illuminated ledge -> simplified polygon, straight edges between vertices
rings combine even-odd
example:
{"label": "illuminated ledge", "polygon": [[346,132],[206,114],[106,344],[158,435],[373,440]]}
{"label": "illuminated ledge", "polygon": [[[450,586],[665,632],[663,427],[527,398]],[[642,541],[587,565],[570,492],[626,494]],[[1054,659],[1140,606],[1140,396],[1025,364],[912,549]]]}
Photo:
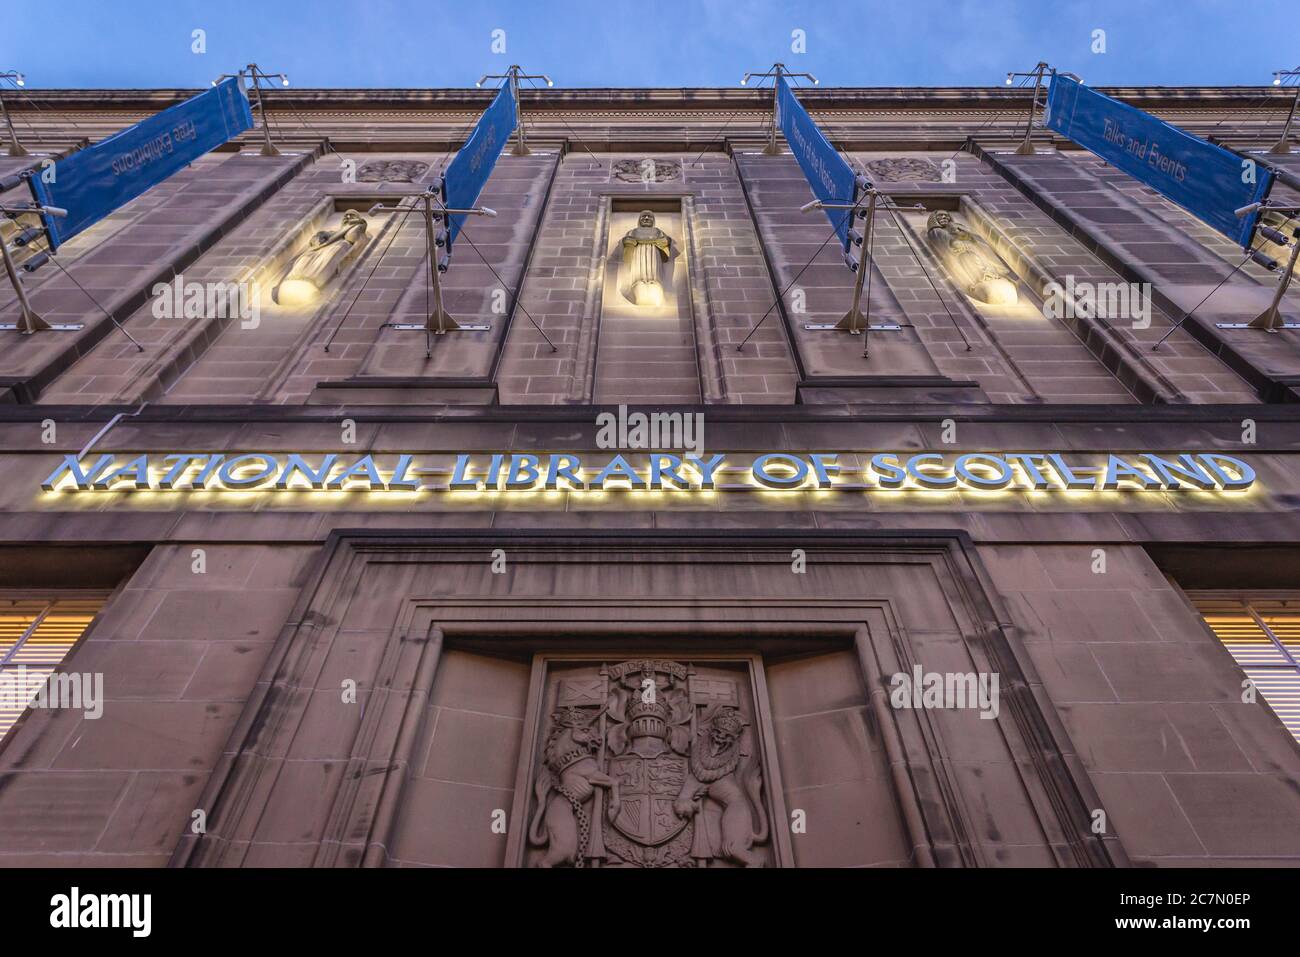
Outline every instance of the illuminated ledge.
{"label": "illuminated ledge", "polygon": [[498,390],[495,382],[479,378],[358,376],[346,379],[318,382],[308,401],[308,405],[363,405],[396,406],[453,404],[460,405],[498,405]]}

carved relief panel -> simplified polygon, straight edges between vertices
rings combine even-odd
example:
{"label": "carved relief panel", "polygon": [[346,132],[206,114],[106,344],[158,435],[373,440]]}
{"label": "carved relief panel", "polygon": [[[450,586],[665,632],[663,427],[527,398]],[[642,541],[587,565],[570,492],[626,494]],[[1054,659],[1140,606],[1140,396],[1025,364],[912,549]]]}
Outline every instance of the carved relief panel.
{"label": "carved relief panel", "polygon": [[779,861],[773,833],[774,795],[781,795],[769,753],[771,737],[765,706],[756,708],[755,672],[749,660],[690,662],[653,655],[600,661],[542,660],[535,665],[529,733],[533,746],[521,761],[515,802],[526,818],[510,831],[518,836],[510,860],[531,867],[700,867],[771,866]]}

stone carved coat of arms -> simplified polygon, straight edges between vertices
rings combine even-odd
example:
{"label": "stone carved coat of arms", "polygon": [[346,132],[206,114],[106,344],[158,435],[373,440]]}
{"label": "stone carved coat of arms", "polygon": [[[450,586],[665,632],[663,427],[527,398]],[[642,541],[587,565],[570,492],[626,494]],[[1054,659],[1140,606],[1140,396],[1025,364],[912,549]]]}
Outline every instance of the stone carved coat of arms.
{"label": "stone carved coat of arms", "polygon": [[751,727],[735,679],[701,676],[678,662],[643,658],[601,668],[597,676],[560,680],[535,781],[527,841],[543,851],[535,866],[696,867],[715,863],[761,867],[769,856],[762,847],[770,838],[769,818],[763,799],[763,777]]}

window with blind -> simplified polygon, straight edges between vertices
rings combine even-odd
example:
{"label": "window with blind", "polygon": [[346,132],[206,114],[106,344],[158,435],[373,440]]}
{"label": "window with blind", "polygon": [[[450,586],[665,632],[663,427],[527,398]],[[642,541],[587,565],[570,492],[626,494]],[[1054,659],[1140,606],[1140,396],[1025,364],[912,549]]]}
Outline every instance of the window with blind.
{"label": "window with blind", "polygon": [[1,743],[35,696],[81,636],[104,603],[106,595],[79,595],[26,598],[0,597],[0,692],[0,741]]}
{"label": "window with blind", "polygon": [[1250,592],[1232,593],[1199,592],[1189,595],[1206,622],[1254,685],[1260,697],[1272,708],[1295,739],[1300,744],[1300,593]]}

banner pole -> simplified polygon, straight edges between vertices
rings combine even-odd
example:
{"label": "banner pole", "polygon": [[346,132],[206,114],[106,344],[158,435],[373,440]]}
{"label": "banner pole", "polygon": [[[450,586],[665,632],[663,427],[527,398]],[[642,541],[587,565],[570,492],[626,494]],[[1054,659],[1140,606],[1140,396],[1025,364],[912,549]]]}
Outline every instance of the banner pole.
{"label": "banner pole", "polygon": [[1300,253],[1300,235],[1292,241],[1292,250],[1284,273],[1280,278],[1277,290],[1269,307],[1262,313],[1248,324],[1248,328],[1259,329],[1272,333],[1276,333],[1284,329],[1300,329],[1300,323],[1286,322],[1279,308],[1283,297],[1289,287],[1294,275]]}
{"label": "banner pole", "polygon": [[744,74],[740,82],[741,86],[747,86],[750,80],[756,78],[760,81],[769,77],[773,78],[773,101],[771,125],[768,142],[761,155],[774,156],[780,155],[781,151],[778,142],[778,133],[780,129],[780,85],[783,77],[805,78],[817,86],[819,82],[811,73],[790,71],[779,61],[764,73],[755,73],[751,72]]}
{"label": "banner pole", "polygon": [[[875,214],[880,193],[873,185],[866,190],[867,206],[865,212],[858,214],[865,216],[866,224],[860,245],[862,250],[855,271],[854,291],[851,309],[836,323],[804,323],[804,329],[812,331],[840,331],[864,335],[864,358],[869,357],[866,346],[866,336],[869,331],[901,331],[902,326],[894,322],[871,325],[869,320],[870,296],[869,271],[873,265],[870,253]],[[802,207],[801,211],[840,209],[848,211],[846,215],[852,215],[860,209],[862,199],[852,204],[831,204],[817,200]],[[845,253],[846,263],[852,265],[851,253]],[[864,285],[866,290],[865,300],[866,312],[861,307],[864,300]]]}
{"label": "banner pole", "polygon": [[[496,211],[483,207],[461,210],[442,207],[434,208],[435,193],[431,190],[412,197],[419,202],[426,229],[427,245],[427,267],[433,300],[432,309],[423,323],[385,323],[385,327],[405,331],[423,331],[426,336],[426,357],[431,357],[432,336],[461,331],[490,331],[491,324],[460,324],[445,311],[441,281],[441,274],[437,258],[438,243],[435,230],[438,222],[450,227],[449,217],[455,214],[496,216]],[[370,208],[369,213],[386,212],[412,212],[417,207],[402,207],[400,202],[389,207],[379,202]]]}
{"label": "banner pole", "polygon": [[1035,84],[1024,135],[1022,142],[1015,151],[1015,155],[1034,155],[1035,150],[1031,140],[1034,117],[1037,111],[1038,100],[1044,72],[1048,65],[1044,62],[1040,62],[1035,68],[1034,72],[1035,78]]}
{"label": "banner pole", "polygon": [[[1291,153],[1289,141],[1293,123],[1297,110],[1297,106],[1300,102],[1300,84],[1298,84],[1296,90],[1284,128],[1279,141],[1270,148],[1269,153],[1275,155],[1282,155]],[[1279,71],[1275,74],[1275,83],[1280,85],[1283,77],[1300,77],[1300,67],[1295,70]]]}
{"label": "banner pole", "polygon": [[873,266],[873,231],[877,194],[873,187],[869,195],[868,208],[864,233],[863,252],[860,258],[862,268],[858,271],[867,273],[865,280],[865,310],[862,316],[863,358],[870,358],[868,345],[870,325],[871,283],[871,270]]}
{"label": "banner pole", "polygon": [[[280,151],[274,144],[271,137],[269,123],[266,109],[259,80],[259,71],[256,64],[249,64],[248,69],[251,74],[252,82],[256,95],[264,136],[264,145],[261,152],[262,156],[277,156],[281,155]],[[241,79],[244,74],[241,70]]]}
{"label": "banner pole", "polygon": [[775,156],[780,154],[778,143],[779,115],[779,86],[780,80],[785,71],[784,64],[776,63],[771,71],[774,79],[772,122],[768,146],[764,149],[764,155]]}
{"label": "banner pole", "polygon": [[49,331],[52,327],[33,310],[14,265],[7,244],[0,240],[0,253],[3,257],[5,271],[16,293],[21,313],[21,320],[17,325],[9,328],[15,328],[22,334],[29,335],[39,331]]}
{"label": "banner pole", "polygon": [[[2,94],[0,94],[0,113],[3,117],[10,140],[9,157],[22,157],[30,155],[28,150],[23,147],[19,141]],[[0,73],[0,80],[7,79],[12,79],[21,85],[23,78],[21,74],[11,71]]]}
{"label": "banner pole", "polygon": [[[1278,278],[1278,287],[1268,307],[1259,315],[1248,323],[1216,323],[1215,327],[1221,329],[1256,329],[1274,333],[1284,330],[1300,329],[1300,322],[1288,322],[1281,312],[1282,300],[1294,277],[1300,255],[1300,227],[1293,227],[1290,241],[1280,230],[1259,224],[1255,232],[1278,244],[1290,247],[1291,252],[1281,274]],[[1292,223],[1300,213],[1300,205],[1282,205],[1267,200],[1236,211],[1239,216],[1254,212],[1257,206],[1260,211],[1270,210],[1288,215],[1285,223]],[[1247,249],[1248,257],[1272,268],[1277,268],[1276,262],[1262,262],[1260,250]]]}
{"label": "banner pole", "polygon": [[[28,335],[41,331],[71,332],[85,328],[83,323],[49,323],[34,310],[28,298],[12,256],[9,244],[0,237],[0,256],[3,260],[4,270],[15,291],[20,311],[20,321],[16,323],[0,323],[0,330],[15,331]],[[0,216],[16,223],[17,217],[24,214],[35,214],[43,216],[67,216],[67,210],[58,207],[29,204],[0,204]],[[30,272],[46,262],[57,262],[48,250],[36,252],[21,265],[24,271]],[[22,231],[14,240],[14,248],[26,246],[42,231],[37,228]]]}
{"label": "banner pole", "polygon": [[[866,275],[871,268],[868,253],[871,241],[877,192],[874,188],[869,190],[862,248],[856,273],[852,303],[850,309],[836,326],[837,329],[855,335],[861,331],[864,336],[868,320],[860,310]],[[869,291],[868,293],[868,314],[869,312]]]}
{"label": "banner pole", "polygon": [[485,81],[496,79],[505,80],[510,88],[514,102],[515,132],[517,136],[515,145],[512,150],[513,155],[520,156],[532,155],[527,143],[522,111],[520,80],[544,80],[548,88],[554,86],[553,80],[546,74],[524,74],[520,65],[511,65],[503,75],[484,74],[475,85],[480,88]]}
{"label": "banner pole", "polygon": [[526,133],[522,115],[519,80],[522,69],[517,65],[512,65],[508,70],[508,78],[514,99],[517,134],[516,144],[512,152],[515,156],[526,156],[532,154],[526,142]]}
{"label": "banner pole", "polygon": [[434,302],[432,313],[427,317],[425,325],[426,337],[426,345],[429,345],[428,334],[442,335],[450,330],[460,328],[459,324],[445,312],[439,271],[436,259],[435,223],[431,195],[426,193],[423,198],[423,212],[426,229],[428,262],[427,267],[430,275]]}

